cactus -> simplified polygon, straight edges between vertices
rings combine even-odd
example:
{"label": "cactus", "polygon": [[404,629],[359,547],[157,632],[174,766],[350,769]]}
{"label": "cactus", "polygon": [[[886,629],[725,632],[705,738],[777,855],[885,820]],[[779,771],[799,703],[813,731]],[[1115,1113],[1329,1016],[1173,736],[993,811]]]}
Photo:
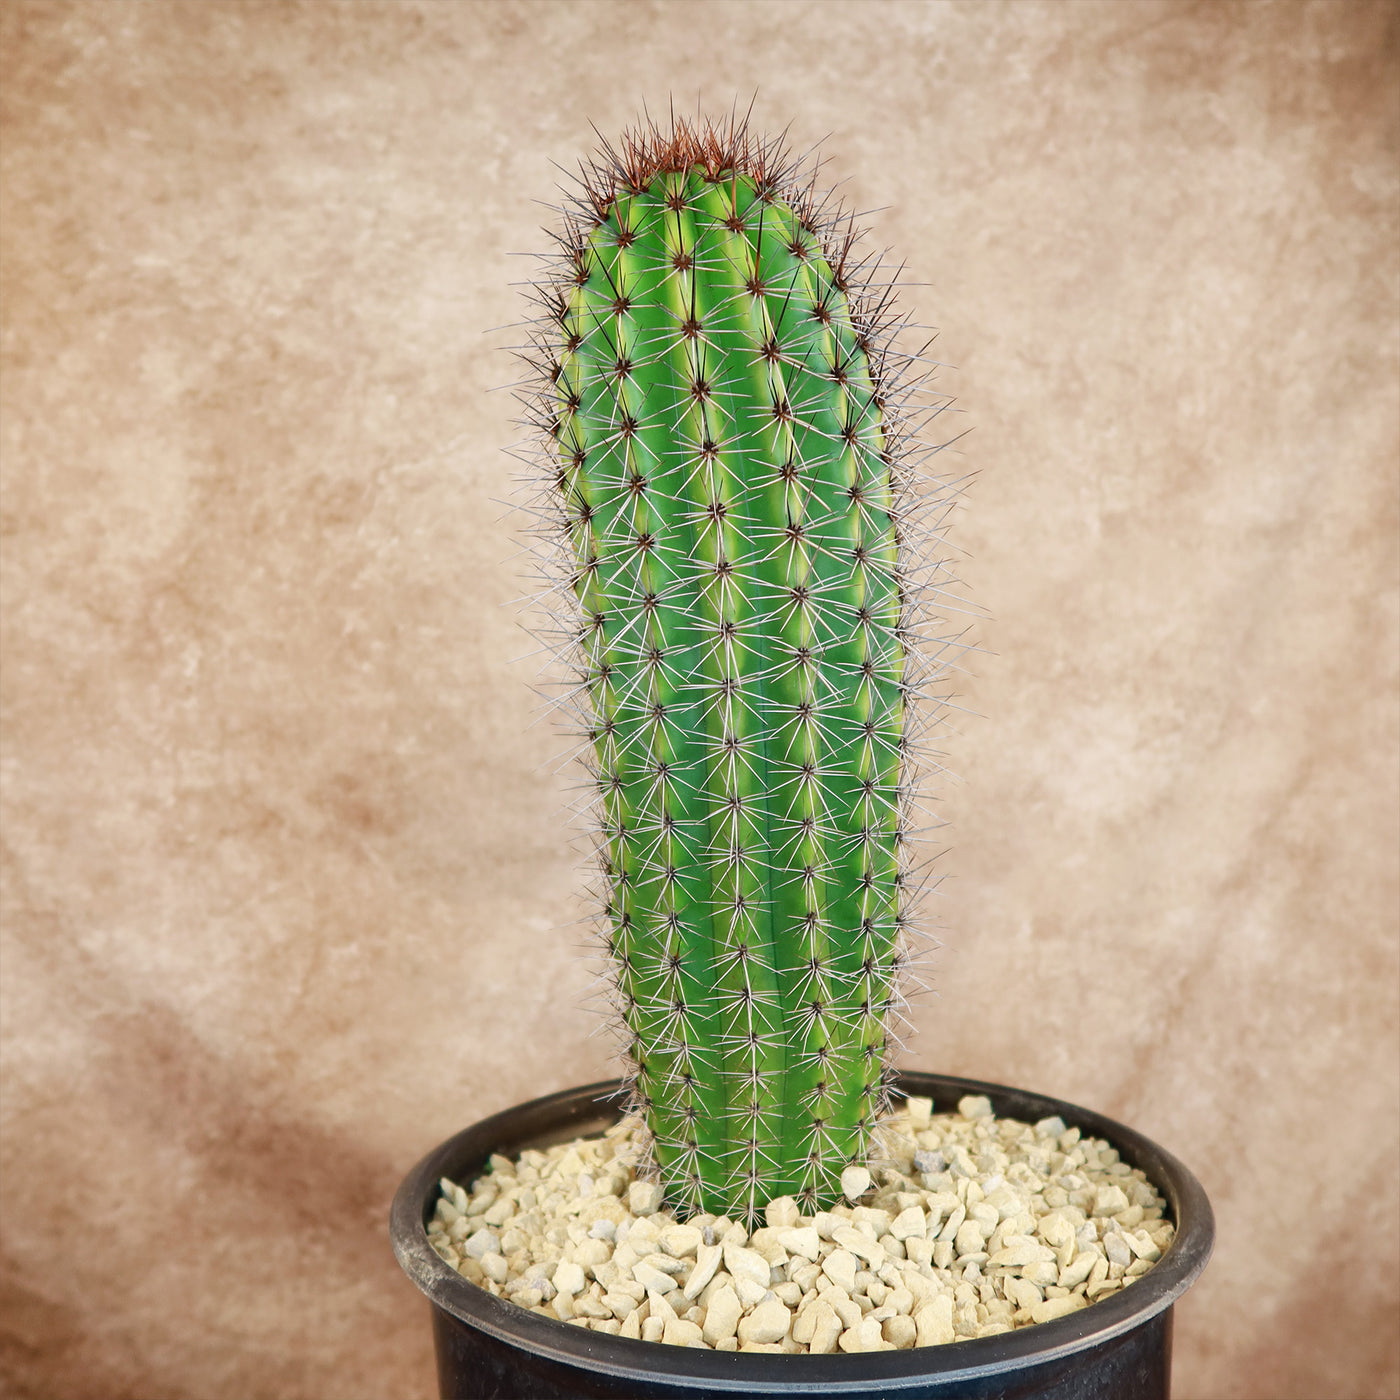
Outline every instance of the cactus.
{"label": "cactus", "polygon": [[899,320],[878,260],[856,263],[853,221],[815,193],[812,169],[732,119],[724,128],[677,120],[630,133],[586,166],[549,275],[537,285],[528,420],[543,433],[539,535],[564,563],[551,582],[562,620],[555,640],[574,665],[565,700],[579,710],[602,882],[602,920],[638,1105],[650,1126],[656,1167],[674,1208],[751,1216],[770,1198],[791,1193],[812,1209],[833,1201],[844,1164],[864,1159],[882,1107],[910,932],[914,703],[942,673],[942,662],[920,662],[927,598],[944,584],[943,563],[911,552],[911,532],[946,506],[947,493],[917,490],[920,417],[918,357],[894,349]]}

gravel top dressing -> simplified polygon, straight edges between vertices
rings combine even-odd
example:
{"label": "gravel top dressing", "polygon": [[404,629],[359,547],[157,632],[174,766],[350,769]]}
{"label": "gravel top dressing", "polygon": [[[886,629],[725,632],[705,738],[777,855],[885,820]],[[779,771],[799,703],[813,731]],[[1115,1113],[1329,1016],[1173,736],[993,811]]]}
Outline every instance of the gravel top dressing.
{"label": "gravel top dressing", "polygon": [[954,1113],[934,1115],[929,1098],[909,1097],[877,1133],[882,1158],[842,1173],[846,1204],[805,1217],[791,1196],[769,1202],[761,1229],[703,1213],[680,1223],[661,1204],[660,1186],[635,1174],[646,1157],[645,1129],[638,1118],[626,1118],[604,1134],[509,1159],[496,1155],[470,1192],[444,1178],[428,1236],[438,1254],[470,1281],[543,1316],[623,1337],[717,1350],[804,1353],[889,1351],[989,1335],[1063,1316],[1132,1283],[1159,1259],[1174,1235],[1161,1198],[1141,1171],[1121,1162],[1115,1149],[1052,1117],[1033,1125],[995,1117],[986,1097],[968,1096]]}

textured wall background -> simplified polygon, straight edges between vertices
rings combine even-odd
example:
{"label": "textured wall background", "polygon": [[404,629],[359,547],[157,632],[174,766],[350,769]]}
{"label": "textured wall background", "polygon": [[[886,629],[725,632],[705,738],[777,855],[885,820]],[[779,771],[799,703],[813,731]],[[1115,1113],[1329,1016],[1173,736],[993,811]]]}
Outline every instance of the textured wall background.
{"label": "textured wall background", "polygon": [[1216,1261],[1178,1310],[1178,1394],[1185,1399],[1397,1395],[1397,234],[1397,8],[1389,3],[766,4],[5,2],[0,8],[4,61],[4,1200],[0,1372],[8,1395],[56,1400],[422,1400],[432,1388],[426,1312],[391,1261],[384,1220],[397,1178],[433,1142],[499,1106],[609,1072],[569,932],[575,874],[561,834],[555,736],[528,721],[507,526],[508,359],[520,250],[540,249],[554,171],[648,103],[722,108],[757,91],[756,119],[806,145],[829,132],[830,171],[909,265],[971,433],[960,465],[980,474],[957,532],[973,597],[991,614],[952,751],[946,938],[910,1062],[1035,1087],[1127,1118],[1186,1159],[1211,1191],[1220,1219]]}

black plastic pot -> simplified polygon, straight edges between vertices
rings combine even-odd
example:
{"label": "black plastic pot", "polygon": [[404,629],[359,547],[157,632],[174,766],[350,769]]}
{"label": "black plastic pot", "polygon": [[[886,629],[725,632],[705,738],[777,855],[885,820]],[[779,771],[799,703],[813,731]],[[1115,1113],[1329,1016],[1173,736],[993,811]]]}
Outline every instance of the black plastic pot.
{"label": "black plastic pot", "polygon": [[490,1117],[443,1143],[412,1169],[395,1198],[390,1225],[394,1249],[404,1270],[431,1302],[442,1400],[501,1397],[511,1400],[547,1400],[552,1397],[662,1397],[666,1400],[775,1396],[886,1397],[899,1400],[1167,1400],[1170,1388],[1172,1305],[1205,1267],[1215,1237],[1212,1211],[1200,1184],[1179,1161],[1143,1136],[1096,1113],[1042,1095],[975,1081],[911,1072],[900,1075],[899,1087],[906,1093],[932,1096],[937,1111],[948,1111],[965,1094],[986,1094],[997,1114],[1032,1122],[1057,1114],[1087,1135],[1107,1139],[1130,1165],[1141,1168],[1166,1199],[1178,1232],[1162,1259],[1136,1283],[1062,1319],[993,1336],[904,1351],[813,1356],[718,1352],[630,1340],[552,1321],[492,1295],[460,1276],[431,1249],[426,1232],[443,1175],[462,1184],[480,1174],[493,1151],[508,1155],[601,1131],[618,1117],[617,1082],[600,1083],[541,1098]]}

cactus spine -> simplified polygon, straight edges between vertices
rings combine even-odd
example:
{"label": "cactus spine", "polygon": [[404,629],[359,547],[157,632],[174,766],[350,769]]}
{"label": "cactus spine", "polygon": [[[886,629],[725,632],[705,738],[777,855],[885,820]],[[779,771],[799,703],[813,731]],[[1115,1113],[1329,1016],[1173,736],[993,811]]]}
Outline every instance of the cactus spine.
{"label": "cactus spine", "polygon": [[772,1196],[794,1193],[811,1208],[833,1200],[841,1167],[865,1155],[883,1100],[897,977],[906,955],[909,762],[916,579],[903,554],[912,437],[888,288],[853,266],[851,221],[829,211],[775,144],[683,122],[630,135],[591,167],[562,234],[558,274],[537,289],[544,311],[529,360],[539,375],[534,418],[547,434],[549,493],[545,534],[565,547],[563,646],[571,651],[588,744],[611,967],[627,1036],[636,1099],[645,1112],[667,1197],[679,1208],[750,1215]]}

